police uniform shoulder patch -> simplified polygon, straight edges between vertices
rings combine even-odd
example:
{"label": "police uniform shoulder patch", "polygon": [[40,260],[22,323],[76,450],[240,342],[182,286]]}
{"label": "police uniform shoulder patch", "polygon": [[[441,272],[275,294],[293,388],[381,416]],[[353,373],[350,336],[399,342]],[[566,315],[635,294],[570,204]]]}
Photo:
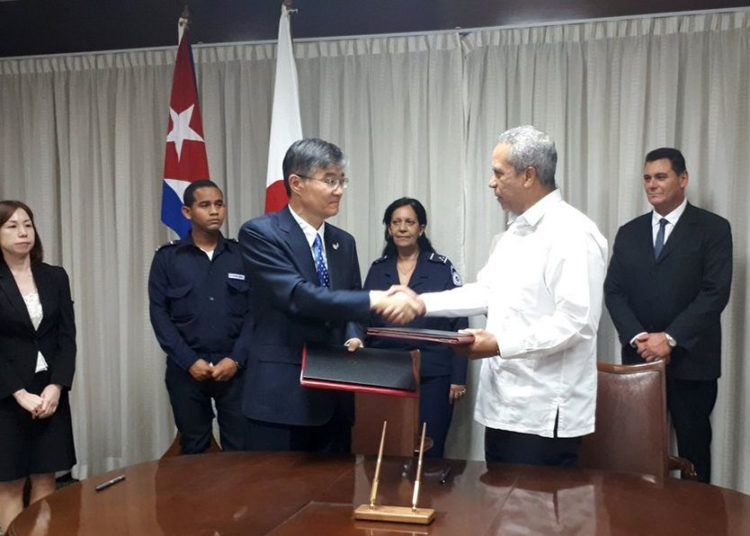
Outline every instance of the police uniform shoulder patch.
{"label": "police uniform shoulder patch", "polygon": [[462,286],[462,280],[459,274],[455,268],[455,267],[451,265],[451,276],[453,284],[457,287]]}
{"label": "police uniform shoulder patch", "polygon": [[372,262],[373,265],[378,264],[379,264],[386,261],[388,259],[388,255],[383,255],[383,256],[377,259]]}

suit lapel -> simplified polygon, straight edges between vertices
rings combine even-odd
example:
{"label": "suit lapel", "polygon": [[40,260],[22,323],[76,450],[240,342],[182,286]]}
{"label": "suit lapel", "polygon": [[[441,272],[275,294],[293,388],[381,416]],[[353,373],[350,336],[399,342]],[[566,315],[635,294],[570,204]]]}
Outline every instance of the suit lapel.
{"label": "suit lapel", "polygon": [[668,238],[660,256],[655,262],[659,263],[663,262],[675,249],[677,249],[693,234],[692,229],[694,222],[695,213],[692,206],[688,203],[683,213]]}
{"label": "suit lapel", "polygon": [[409,287],[417,292],[422,288],[427,276],[426,264],[428,261],[429,254],[424,252],[420,252],[415,268],[414,272],[413,272],[409,281]]}
{"label": "suit lapel", "polygon": [[37,289],[43,313],[43,317],[41,322],[37,331],[40,332],[45,328],[45,324],[49,321],[50,316],[49,312],[53,309],[57,297],[56,288],[43,266],[32,267],[32,271]]}
{"label": "suit lapel", "polygon": [[30,318],[27,307],[11,273],[7,266],[4,262],[0,264],[0,292],[4,293],[7,299],[16,310],[19,316],[31,331],[34,331],[33,325]]}
{"label": "suit lapel", "polygon": [[297,265],[302,275],[309,281],[318,284],[318,279],[313,260],[311,250],[303,231],[290,212],[291,208],[287,207],[277,213],[278,217],[279,229],[281,230],[285,240],[291,250],[293,258],[293,262]]}
{"label": "suit lapel", "polygon": [[384,276],[387,281],[384,290],[387,290],[392,285],[397,285],[400,283],[397,268],[397,253],[396,255],[391,256],[384,261],[385,267]]}
{"label": "suit lapel", "polygon": [[649,263],[655,263],[654,246],[652,230],[652,215],[650,212],[642,216],[635,230],[636,231],[634,248],[637,247],[641,258],[647,259]]}

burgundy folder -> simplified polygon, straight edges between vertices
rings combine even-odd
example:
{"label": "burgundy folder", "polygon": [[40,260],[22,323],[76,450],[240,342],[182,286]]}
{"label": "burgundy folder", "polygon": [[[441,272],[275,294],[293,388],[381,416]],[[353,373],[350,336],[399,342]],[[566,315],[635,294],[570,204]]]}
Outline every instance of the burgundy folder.
{"label": "burgundy folder", "polygon": [[474,341],[474,336],[469,333],[463,333],[447,331],[424,329],[393,327],[382,327],[380,328],[368,328],[367,335],[371,337],[415,341],[432,342],[454,346],[471,345]]}
{"label": "burgundy folder", "polygon": [[342,346],[306,345],[303,350],[300,384],[305,387],[328,390],[338,390],[378,394],[411,398],[418,398],[418,352],[387,350],[364,348],[352,353]]}

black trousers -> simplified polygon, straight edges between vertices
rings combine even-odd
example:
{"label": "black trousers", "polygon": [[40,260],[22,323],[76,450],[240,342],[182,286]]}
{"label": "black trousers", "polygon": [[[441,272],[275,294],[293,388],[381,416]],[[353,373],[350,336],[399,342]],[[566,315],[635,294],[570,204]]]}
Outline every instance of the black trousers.
{"label": "black trousers", "polygon": [[717,380],[687,380],[675,379],[667,376],[667,404],[673,426],[675,430],[679,455],[691,461],[694,465],[700,481],[710,483],[711,475],[711,455],[710,448],[712,437],[712,431],[710,417],[717,398]]}
{"label": "black trousers", "polygon": [[337,409],[332,418],[325,424],[318,426],[304,426],[265,422],[248,418],[248,450],[259,451],[298,451],[343,454],[348,454],[351,450],[351,418],[346,416],[343,412]]}
{"label": "black trousers", "polygon": [[577,466],[581,437],[565,438],[554,437],[550,438],[534,435],[490,428],[485,428],[485,461],[490,462],[547,466],[560,466],[573,467]]}
{"label": "black trousers", "polygon": [[210,380],[198,382],[186,371],[168,360],[165,380],[172,407],[176,425],[180,433],[182,454],[197,454],[207,451],[210,445],[214,413],[211,401],[215,402],[220,435],[220,442],[223,450],[242,450],[246,449],[247,423],[241,411],[243,384],[243,372],[239,372],[228,382],[218,382]]}
{"label": "black trousers", "polygon": [[423,454],[429,458],[443,458],[445,444],[452,419],[453,407],[449,400],[451,380],[450,376],[438,376],[434,377],[423,377],[420,381],[420,397],[419,404],[420,432],[423,421],[427,423],[427,436],[433,440],[433,446]]}

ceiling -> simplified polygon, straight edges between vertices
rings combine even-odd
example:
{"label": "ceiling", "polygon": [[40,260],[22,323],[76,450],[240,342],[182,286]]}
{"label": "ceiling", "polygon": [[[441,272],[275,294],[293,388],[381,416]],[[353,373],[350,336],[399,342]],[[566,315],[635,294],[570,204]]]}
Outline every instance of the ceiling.
{"label": "ceiling", "polygon": [[[192,15],[192,41],[210,43],[276,39],[281,2],[277,0],[93,0],[0,0],[0,57],[165,46],[176,45],[176,23],[185,3],[189,4]],[[293,34],[295,38],[411,32],[539,23],[644,14],[729,8],[748,5],[749,0],[577,0],[293,0],[297,12],[293,19]]]}

